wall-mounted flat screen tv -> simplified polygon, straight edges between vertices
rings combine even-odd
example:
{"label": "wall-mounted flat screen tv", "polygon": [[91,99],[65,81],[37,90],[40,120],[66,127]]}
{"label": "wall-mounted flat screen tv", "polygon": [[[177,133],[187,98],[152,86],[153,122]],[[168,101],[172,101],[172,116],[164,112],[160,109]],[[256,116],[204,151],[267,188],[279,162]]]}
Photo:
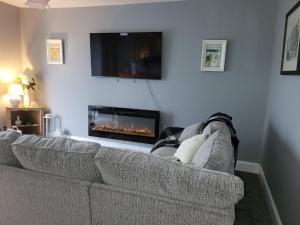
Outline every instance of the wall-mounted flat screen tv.
{"label": "wall-mounted flat screen tv", "polygon": [[142,33],[94,33],[90,34],[91,60],[92,76],[117,77],[123,78],[144,79],[161,79],[162,67],[162,32],[144,32]]}

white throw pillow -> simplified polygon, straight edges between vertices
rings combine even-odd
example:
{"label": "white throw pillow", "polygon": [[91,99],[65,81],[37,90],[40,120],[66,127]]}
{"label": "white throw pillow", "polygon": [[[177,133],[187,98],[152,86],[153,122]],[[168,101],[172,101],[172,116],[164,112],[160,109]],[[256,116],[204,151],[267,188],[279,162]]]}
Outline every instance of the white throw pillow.
{"label": "white throw pillow", "polygon": [[199,148],[205,141],[207,137],[207,135],[203,135],[201,134],[192,137],[182,142],[182,143],[177,150],[174,156],[182,162],[185,163],[190,163]]}

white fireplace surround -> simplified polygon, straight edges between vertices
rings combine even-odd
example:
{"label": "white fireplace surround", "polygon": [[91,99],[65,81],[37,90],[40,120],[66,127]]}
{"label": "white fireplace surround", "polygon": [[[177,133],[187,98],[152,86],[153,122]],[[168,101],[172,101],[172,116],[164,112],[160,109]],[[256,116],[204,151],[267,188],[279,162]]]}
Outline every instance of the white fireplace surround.
{"label": "white fireplace surround", "polygon": [[114,148],[127,149],[135,151],[138,151],[146,153],[150,153],[151,150],[153,145],[149,144],[148,144],[133,142],[119,140],[115,140],[103,138],[95,137],[96,138],[90,137],[88,138],[84,137],[72,136],[68,136],[69,138],[80,141],[85,141],[99,143],[101,146]]}

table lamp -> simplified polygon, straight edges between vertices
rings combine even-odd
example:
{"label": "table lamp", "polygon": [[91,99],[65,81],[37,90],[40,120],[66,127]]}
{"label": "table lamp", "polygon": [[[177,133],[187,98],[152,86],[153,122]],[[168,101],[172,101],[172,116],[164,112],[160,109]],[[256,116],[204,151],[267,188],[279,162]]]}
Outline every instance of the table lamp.
{"label": "table lamp", "polygon": [[24,95],[23,88],[21,84],[11,84],[9,87],[8,93],[10,104],[11,102],[12,107],[19,107],[20,104],[22,99],[21,100],[21,96],[23,96]]}

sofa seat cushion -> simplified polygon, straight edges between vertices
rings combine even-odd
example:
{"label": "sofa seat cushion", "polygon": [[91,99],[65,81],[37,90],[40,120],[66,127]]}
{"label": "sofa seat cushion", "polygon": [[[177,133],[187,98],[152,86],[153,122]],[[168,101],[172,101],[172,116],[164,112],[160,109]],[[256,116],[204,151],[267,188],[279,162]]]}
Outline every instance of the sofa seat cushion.
{"label": "sofa seat cushion", "polygon": [[14,155],[12,151],[11,144],[15,141],[21,136],[18,132],[14,131],[2,131],[4,132],[0,132],[0,164],[19,167],[20,165],[19,161],[17,159]]}
{"label": "sofa seat cushion", "polygon": [[197,169],[192,166],[160,157],[152,154],[148,154],[126,150],[113,149],[109,148],[101,148],[95,158],[95,162],[101,173],[103,181],[106,184],[128,189],[135,190],[158,195],[193,203],[222,208],[232,206],[240,200],[243,196],[243,183],[239,178],[232,175],[205,169]]}
{"label": "sofa seat cushion", "polygon": [[30,170],[39,172],[82,180],[93,182],[99,181],[101,176],[95,165],[93,160],[101,145],[95,143],[83,142],[72,140],[64,137],[56,138],[43,138],[33,135],[24,135],[12,144],[13,152],[20,162],[23,167]]}

